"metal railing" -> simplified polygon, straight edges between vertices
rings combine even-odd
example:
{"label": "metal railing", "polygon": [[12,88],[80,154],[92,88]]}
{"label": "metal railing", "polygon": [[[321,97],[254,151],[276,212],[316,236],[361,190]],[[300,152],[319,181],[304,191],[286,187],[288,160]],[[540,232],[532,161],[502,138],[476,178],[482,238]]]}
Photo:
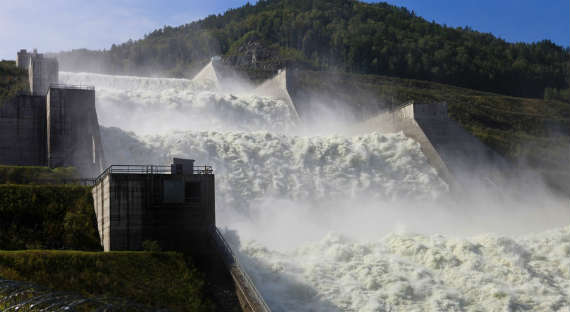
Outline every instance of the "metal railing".
{"label": "metal railing", "polygon": [[95,88],[94,86],[86,85],[70,85],[64,84],[52,83],[48,86],[51,88],[64,89],[68,89],[87,90],[95,90]]}
{"label": "metal railing", "polygon": [[[223,255],[224,261],[229,270],[236,269],[242,277],[241,282],[236,281],[237,286],[244,296],[244,298],[251,311],[260,312],[271,312],[271,310],[265,301],[249,276],[240,264],[238,259],[233,252],[231,248],[217,227],[215,227],[212,234]],[[256,303],[252,302],[249,296],[250,295]],[[259,306],[259,310],[255,308]]]}
{"label": "metal railing", "polygon": [[[167,175],[172,174],[172,165],[111,165],[106,169],[94,180],[94,184],[97,184],[109,174],[134,174],[157,175],[163,174]],[[214,173],[212,166],[193,166],[193,174],[204,175],[210,175]]]}

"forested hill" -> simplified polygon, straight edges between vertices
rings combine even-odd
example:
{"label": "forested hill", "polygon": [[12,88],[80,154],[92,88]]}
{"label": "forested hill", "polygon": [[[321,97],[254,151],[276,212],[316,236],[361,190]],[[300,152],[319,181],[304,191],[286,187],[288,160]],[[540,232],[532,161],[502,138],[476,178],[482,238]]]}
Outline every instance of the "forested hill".
{"label": "forested hill", "polygon": [[[547,40],[536,43],[509,43],[490,34],[481,33],[469,28],[452,28],[427,21],[411,11],[384,3],[369,4],[353,0],[259,0],[256,5],[247,4],[240,8],[230,10],[222,15],[213,15],[199,21],[177,27],[165,27],[146,35],[143,39],[112,46],[108,51],[77,50],[58,55],[63,69],[94,70],[113,73],[146,74],[152,71],[174,76],[186,76],[211,56],[221,55],[234,64],[243,65],[244,59],[255,69],[264,69],[287,65],[314,69],[384,75],[440,82],[467,88],[525,97],[543,97],[546,88],[568,89],[569,49],[558,46]],[[253,61],[249,54],[252,49],[262,54]],[[96,64],[87,62],[85,56],[89,56],[91,61],[96,60]]]}

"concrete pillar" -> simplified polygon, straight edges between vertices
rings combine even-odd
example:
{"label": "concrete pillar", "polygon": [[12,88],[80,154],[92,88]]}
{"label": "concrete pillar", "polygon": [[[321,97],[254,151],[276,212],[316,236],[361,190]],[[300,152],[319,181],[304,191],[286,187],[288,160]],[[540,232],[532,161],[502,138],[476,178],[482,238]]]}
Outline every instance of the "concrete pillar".
{"label": "concrete pillar", "polygon": [[51,86],[47,95],[47,142],[48,166],[52,168],[74,166],[83,178],[93,178],[105,168],[104,159],[97,116],[95,108],[95,90],[91,88],[67,87],[59,87]]}

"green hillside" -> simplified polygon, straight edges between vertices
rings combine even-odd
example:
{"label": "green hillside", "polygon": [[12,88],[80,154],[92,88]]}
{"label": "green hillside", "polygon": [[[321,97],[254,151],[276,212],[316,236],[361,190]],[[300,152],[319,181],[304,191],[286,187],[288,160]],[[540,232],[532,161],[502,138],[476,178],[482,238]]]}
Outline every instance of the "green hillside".
{"label": "green hillside", "polygon": [[[568,73],[569,49],[560,47],[547,40],[535,43],[509,43],[490,34],[481,33],[469,28],[453,28],[427,21],[409,10],[382,3],[369,4],[353,0],[262,0],[253,5],[248,4],[220,15],[213,15],[199,21],[177,27],[165,27],[148,34],[142,39],[112,46],[109,51],[94,51],[80,50],[59,54],[63,69],[100,71],[114,73],[146,74],[159,72],[171,76],[190,76],[210,56],[223,55],[227,62],[250,71],[273,71],[282,66],[297,67],[322,71],[333,71],[374,74],[439,82],[467,88],[516,96],[543,98],[546,87],[555,90],[568,89]],[[252,62],[251,52],[256,54],[256,61]]]}

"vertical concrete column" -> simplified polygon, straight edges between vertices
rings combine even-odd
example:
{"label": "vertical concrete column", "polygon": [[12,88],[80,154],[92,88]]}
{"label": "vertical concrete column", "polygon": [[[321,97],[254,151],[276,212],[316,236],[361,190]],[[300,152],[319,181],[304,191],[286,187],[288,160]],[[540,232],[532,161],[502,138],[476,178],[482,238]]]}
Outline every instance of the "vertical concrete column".
{"label": "vertical concrete column", "polygon": [[47,99],[47,138],[48,166],[52,168],[74,166],[82,177],[89,178],[97,176],[104,168],[104,159],[98,122],[95,107],[95,92],[93,88],[62,87],[51,87],[48,92]]}

